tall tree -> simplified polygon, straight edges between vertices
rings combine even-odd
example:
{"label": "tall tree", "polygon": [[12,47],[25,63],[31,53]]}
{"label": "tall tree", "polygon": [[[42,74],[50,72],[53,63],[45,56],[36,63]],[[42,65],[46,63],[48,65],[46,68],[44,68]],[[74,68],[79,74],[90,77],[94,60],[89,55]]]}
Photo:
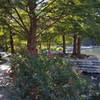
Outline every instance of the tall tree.
{"label": "tall tree", "polygon": [[[38,21],[44,16],[48,13],[52,11],[50,10],[49,12],[48,8],[57,0],[44,1],[46,0],[15,0],[17,1],[13,0],[1,0],[0,2],[4,4],[3,6],[2,4],[2,8],[8,15],[7,19],[8,18],[14,22],[13,24],[14,26],[16,22],[16,24],[16,25],[21,27],[25,34],[27,34],[27,49],[29,50],[30,54],[37,54],[37,33],[40,26],[38,26]],[[49,25],[50,27],[50,24]]]}

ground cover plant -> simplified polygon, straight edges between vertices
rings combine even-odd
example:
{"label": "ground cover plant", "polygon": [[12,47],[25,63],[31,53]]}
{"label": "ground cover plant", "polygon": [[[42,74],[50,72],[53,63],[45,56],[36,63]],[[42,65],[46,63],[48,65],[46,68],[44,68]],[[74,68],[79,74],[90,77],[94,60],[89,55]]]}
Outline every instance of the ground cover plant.
{"label": "ground cover plant", "polygon": [[[86,99],[86,95],[88,95],[89,90],[90,90],[85,79],[79,76],[79,75],[76,71],[72,69],[72,65],[67,62],[66,61],[65,59],[60,56],[55,56],[47,57],[49,56],[40,55],[28,56],[26,52],[25,54],[15,54],[17,55],[13,56],[12,63],[12,75],[14,82],[14,88],[15,88],[13,92],[14,92],[18,95],[16,95],[17,100],[55,100],[84,100]],[[15,96],[11,97],[15,100]]]}

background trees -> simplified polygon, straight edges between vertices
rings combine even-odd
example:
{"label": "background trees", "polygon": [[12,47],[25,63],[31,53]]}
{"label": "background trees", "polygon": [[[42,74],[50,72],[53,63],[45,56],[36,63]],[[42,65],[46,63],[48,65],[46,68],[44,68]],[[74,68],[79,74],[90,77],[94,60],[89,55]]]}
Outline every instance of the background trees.
{"label": "background trees", "polygon": [[[45,44],[50,44],[51,41],[57,43],[57,41],[55,41],[57,37],[62,37],[63,49],[63,53],[65,53],[66,45],[65,45],[67,40],[66,41],[65,37],[68,38],[70,35],[73,39],[73,54],[76,55],[80,55],[80,40],[82,40],[84,36],[85,37],[95,37],[98,43],[98,36],[94,33],[99,33],[99,17],[100,19],[99,12],[99,0],[93,1],[87,0],[81,1],[83,0],[15,0],[1,0],[0,11],[1,16],[0,17],[1,26],[5,26],[7,31],[6,34],[8,35],[9,33],[9,38],[11,47],[11,51],[14,52],[14,46],[13,39],[15,39],[12,34],[16,34],[15,35],[18,40],[18,44],[22,44],[24,43],[24,44],[27,48],[30,54],[37,54],[38,45],[40,45],[45,42]],[[22,39],[24,42],[22,43]],[[15,45],[16,47],[16,43],[15,41]]]}

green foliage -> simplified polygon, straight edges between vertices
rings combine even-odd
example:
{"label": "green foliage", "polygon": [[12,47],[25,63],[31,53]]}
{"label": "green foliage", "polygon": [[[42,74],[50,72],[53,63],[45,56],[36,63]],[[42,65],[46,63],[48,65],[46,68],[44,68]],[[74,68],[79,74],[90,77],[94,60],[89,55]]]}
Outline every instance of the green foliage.
{"label": "green foliage", "polygon": [[[14,80],[15,85],[15,90],[19,98],[27,100],[86,100],[86,93],[88,93],[88,88],[86,82],[86,80],[82,78],[73,70],[72,69],[72,65],[67,62],[61,57],[57,56],[51,57],[44,56],[42,55],[28,56],[24,54],[18,54],[12,57],[12,69]],[[19,100],[21,100],[20,99],[16,99]]]}
{"label": "green foliage", "polygon": [[[73,34],[76,33],[82,36],[82,38],[87,37],[92,37],[96,39],[98,44],[98,42],[100,42],[98,37],[100,36],[98,35],[100,31],[99,26],[99,18],[100,20],[99,12],[100,6],[99,8],[100,2],[100,0],[0,0],[0,31],[0,35],[3,34],[7,35],[7,40],[9,40],[9,35],[10,31],[14,34],[15,34],[18,39],[19,44],[21,43],[20,40],[28,41],[27,40],[27,38],[31,35],[28,35],[30,28],[31,23],[30,22],[30,17],[34,16],[37,20],[36,27],[37,25],[36,30],[37,30],[36,35],[37,45],[41,43],[48,42],[53,42],[58,44],[59,42],[62,43],[62,40],[58,38],[62,36],[62,35],[66,35],[66,37],[72,37]],[[34,3],[36,3],[36,7],[34,7],[34,12],[33,9],[31,13],[29,10],[29,5],[28,1],[31,1],[31,5],[35,6]],[[14,37],[16,49],[18,47],[16,44],[16,40]],[[71,41],[67,39],[69,38],[66,39],[69,41]],[[35,19],[33,18],[32,18],[33,20]]]}

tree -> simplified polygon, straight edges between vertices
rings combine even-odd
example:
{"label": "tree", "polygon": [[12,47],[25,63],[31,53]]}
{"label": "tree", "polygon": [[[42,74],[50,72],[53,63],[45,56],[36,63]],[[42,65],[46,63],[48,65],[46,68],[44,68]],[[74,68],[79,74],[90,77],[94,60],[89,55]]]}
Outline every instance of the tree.
{"label": "tree", "polygon": [[[56,31],[53,36],[57,36],[60,34],[63,38],[63,48],[65,48],[65,44],[64,40],[65,40],[63,36],[67,34],[73,34],[71,35],[77,34],[81,36],[83,36],[83,32],[85,33],[88,28],[89,28],[90,22],[90,17],[94,19],[94,7],[98,7],[99,1],[100,0],[96,0],[96,2],[88,0],[81,1],[83,0],[1,0],[0,3],[5,5],[1,5],[0,12],[2,12],[1,16],[2,16],[3,19],[6,15],[6,22],[8,22],[8,25],[10,25],[15,33],[19,35],[20,37],[24,36],[26,41],[27,41],[27,48],[30,54],[37,54],[37,42],[41,40],[41,37],[44,37],[45,34],[49,33],[48,30],[49,29],[56,26],[60,26],[61,24],[62,32],[58,34],[58,32]],[[79,49],[77,45],[77,50],[76,48],[75,52],[77,51],[78,54]],[[85,26],[86,24],[88,27],[87,29]],[[63,49],[63,52],[65,52],[65,49]],[[57,30],[59,30],[58,27]],[[51,35],[52,37],[52,32]],[[78,39],[77,41],[79,41]],[[78,44],[80,44],[79,42]],[[9,20],[11,21],[8,21]]]}
{"label": "tree", "polygon": [[[38,26],[38,22],[41,17],[42,19],[42,16],[46,15],[47,12],[46,11],[47,8],[55,2],[55,0],[48,1],[42,0],[15,0],[17,1],[13,0],[1,0],[0,2],[4,4],[3,6],[2,4],[2,8],[8,15],[7,19],[8,18],[11,18],[9,19],[13,21],[11,22],[16,22],[12,24],[14,25],[16,23],[17,26],[20,26],[25,33],[26,35],[27,33],[27,49],[29,50],[30,54],[37,54],[37,47],[36,49],[37,41],[37,32],[39,27]],[[26,16],[23,16],[24,15]]]}
{"label": "tree", "polygon": [[95,30],[97,26],[95,22],[95,7],[96,9],[100,6],[98,6],[100,2],[99,1],[99,0],[94,1],[96,2],[92,1],[90,1],[84,0],[86,1],[78,0],[66,0],[66,2],[63,0],[62,1],[62,2],[60,1],[59,5],[62,6],[60,5],[64,5],[63,8],[66,9],[66,13],[63,13],[67,16],[63,18],[67,20],[66,23],[64,23],[67,27],[69,24],[69,29],[67,31],[69,32],[66,32],[72,34],[73,38],[73,55],[80,55],[81,51],[80,53],[80,49],[81,43],[80,42],[82,38],[80,37],[87,36],[87,34],[92,34],[88,31],[91,31],[92,33],[93,28],[92,30],[91,26],[94,27],[92,26],[96,25],[95,28]]}

